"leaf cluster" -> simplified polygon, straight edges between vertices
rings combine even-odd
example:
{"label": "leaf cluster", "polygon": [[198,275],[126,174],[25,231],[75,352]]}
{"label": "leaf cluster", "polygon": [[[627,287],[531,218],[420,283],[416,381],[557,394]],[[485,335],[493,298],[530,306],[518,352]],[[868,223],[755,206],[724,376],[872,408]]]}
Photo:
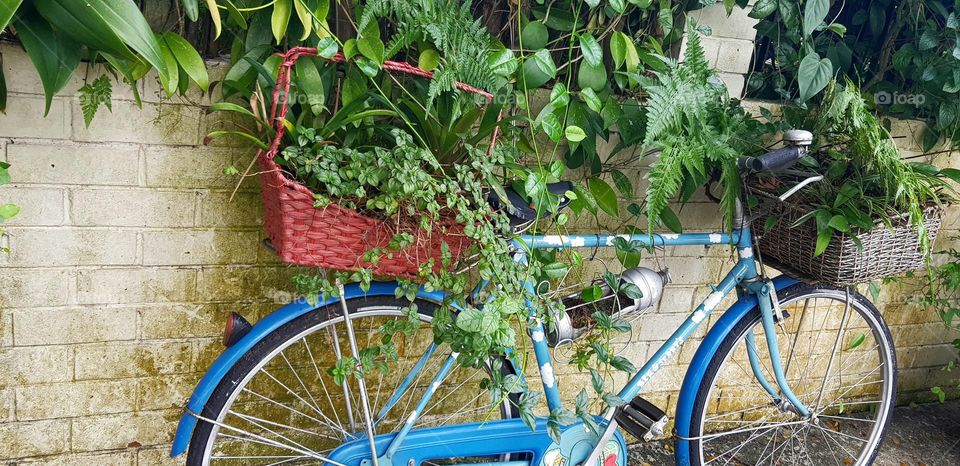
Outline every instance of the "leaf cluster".
{"label": "leaf cluster", "polygon": [[[5,221],[18,215],[20,211],[20,207],[11,203],[0,204],[0,238],[4,233],[2,225]],[[11,178],[8,170],[11,165],[5,162],[0,162],[0,186],[10,183]],[[6,253],[10,251],[5,247],[0,250],[1,251]]]}
{"label": "leaf cluster", "polygon": [[384,48],[383,56],[388,59],[402,52],[411,58],[416,52],[419,66],[424,69],[434,71],[434,76],[430,83],[426,107],[430,108],[434,99],[442,93],[453,90],[456,80],[481,89],[497,90],[506,82],[499,69],[488,65],[494,57],[494,40],[479,20],[473,17],[470,2],[455,2],[443,0],[371,0],[364,3],[357,25],[358,31],[366,31],[376,26],[378,21],[384,21],[394,26],[394,30]]}
{"label": "leaf cluster", "polygon": [[[163,88],[168,96],[186,93],[191,80],[206,93],[209,83],[206,67],[198,52],[181,36],[170,31],[156,35],[134,2],[121,0],[92,0],[81,2],[65,0],[39,0],[31,1],[11,0],[0,3],[0,33],[9,28],[20,41],[39,75],[45,98],[45,114],[49,112],[53,96],[62,91],[84,58],[91,63],[102,62],[110,72],[130,85],[136,102],[140,103],[139,89],[136,83],[147,75],[148,71],[155,70]],[[100,78],[87,86],[100,86],[81,93],[85,122],[88,126],[96,107],[92,107],[90,96],[96,91],[98,100],[109,102],[109,89]],[[0,111],[4,110],[6,99],[6,87],[0,70]]]}
{"label": "leaf cluster", "polygon": [[659,149],[659,155],[647,176],[651,183],[646,194],[646,207],[650,230],[668,222],[664,213],[668,211],[668,202],[677,195],[682,203],[687,201],[696,189],[714,177],[719,177],[724,188],[721,200],[727,227],[731,225],[736,200],[740,194],[740,179],[736,164],[737,157],[750,154],[762,149],[757,145],[763,128],[729,97],[726,89],[706,60],[698,33],[691,27],[683,63],[670,62],[667,71],[656,73],[656,80],[645,80],[644,89],[648,94],[646,110],[647,118],[644,146]]}
{"label": "leaf cluster", "polygon": [[891,224],[903,216],[918,231],[922,248],[928,255],[931,247],[924,225],[923,211],[929,206],[939,206],[951,200],[957,192],[951,182],[960,182],[960,169],[941,169],[929,164],[905,161],[888,131],[867,105],[860,90],[850,80],[844,84],[830,83],[819,105],[806,111],[787,108],[784,113],[789,126],[812,128],[816,139],[812,151],[814,155],[803,162],[826,178],[807,189],[797,201],[812,206],[812,211],[797,222],[815,221],[818,229],[817,256],[825,250],[832,237],[846,234],[854,238],[857,233]]}
{"label": "leaf cluster", "polygon": [[960,70],[960,27],[958,3],[953,0],[874,0],[854,2],[759,0],[751,7],[750,16],[761,20],[757,27],[757,66],[747,83],[749,93],[758,97],[806,102],[821,92],[831,79],[852,79],[862,83],[864,91],[883,113],[904,118],[921,118],[929,121],[924,142],[928,151],[941,139],[951,140],[953,147],[960,143]]}

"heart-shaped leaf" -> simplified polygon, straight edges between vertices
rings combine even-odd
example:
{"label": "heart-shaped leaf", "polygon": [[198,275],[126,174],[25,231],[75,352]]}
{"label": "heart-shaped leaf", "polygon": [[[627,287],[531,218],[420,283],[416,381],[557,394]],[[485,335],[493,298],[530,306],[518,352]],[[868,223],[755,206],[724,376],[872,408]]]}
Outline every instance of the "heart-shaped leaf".
{"label": "heart-shaped leaf", "polygon": [[375,22],[371,22],[363,31],[357,41],[357,48],[361,54],[380,65],[384,62],[384,45],[380,37],[379,25]]}
{"label": "heart-shaped leaf", "polygon": [[440,63],[440,56],[438,51],[434,49],[425,49],[420,54],[418,60],[418,67],[426,71],[431,71],[437,68]]}
{"label": "heart-shaped leaf", "polygon": [[515,72],[517,68],[517,63],[513,51],[507,48],[499,48],[490,54],[488,58],[488,67],[495,73],[502,76],[509,76]]}
{"label": "heart-shaped leaf", "polygon": [[598,207],[609,215],[618,216],[618,211],[617,198],[615,193],[608,183],[598,177],[593,177],[588,180],[588,185]]}
{"label": "heart-shaped leaf", "polygon": [[549,50],[545,49],[541,49],[535,53],[533,59],[538,69],[552,79],[556,76],[557,69]]}
{"label": "heart-shaped leaf", "polygon": [[9,203],[0,205],[0,220],[6,220],[11,218],[17,215],[20,211],[20,207],[14,204]]}
{"label": "heart-shaped leaf", "polygon": [[332,59],[336,54],[339,50],[338,43],[334,37],[330,36],[322,39],[318,42],[317,48],[319,56],[326,59]]}
{"label": "heart-shaped leaf", "polygon": [[591,110],[597,113],[602,112],[603,104],[596,92],[591,88],[587,88],[582,90],[580,94],[584,101]]}
{"label": "heart-shaped leaf", "polygon": [[830,9],[830,4],[829,0],[807,0],[804,6],[803,33],[805,36],[809,36],[824,20]]}
{"label": "heart-shaped leaf", "polygon": [[821,58],[816,52],[811,52],[804,57],[799,66],[798,74],[799,98],[800,102],[805,102],[825,88],[833,74],[833,66],[831,61],[826,58]]}

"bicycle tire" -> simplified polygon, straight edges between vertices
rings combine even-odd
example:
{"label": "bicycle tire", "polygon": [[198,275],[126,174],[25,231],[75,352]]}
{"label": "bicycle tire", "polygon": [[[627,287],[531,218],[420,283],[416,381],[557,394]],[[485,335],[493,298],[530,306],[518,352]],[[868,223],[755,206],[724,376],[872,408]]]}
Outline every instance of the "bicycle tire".
{"label": "bicycle tire", "polygon": [[[201,412],[201,416],[206,419],[219,419],[236,391],[244,386],[251,376],[251,372],[263,364],[264,359],[292,340],[295,341],[312,329],[321,330],[333,320],[342,321],[340,311],[340,302],[313,310],[285,324],[265,337],[244,354],[228,372],[214,391]],[[193,433],[187,455],[186,464],[190,466],[203,466],[209,464],[208,447],[215,424],[200,419]],[[346,302],[351,312],[351,320],[355,319],[354,314],[368,308],[377,307],[402,308],[408,306],[409,302],[391,297],[357,297]],[[519,417],[518,406],[519,402],[518,395],[512,393],[500,406],[500,414],[503,419]],[[417,299],[415,303],[422,322],[428,322],[434,315],[438,307],[436,303]],[[509,362],[504,361],[501,367],[502,375],[515,374],[515,370]]]}
{"label": "bicycle tire", "polygon": [[[696,396],[692,416],[689,446],[691,465],[701,465],[716,461],[716,457],[707,459],[703,444],[706,440],[704,424],[709,406],[712,402],[721,403],[723,394],[711,396],[718,375],[748,331],[759,326],[761,315],[759,308],[754,308],[736,325],[718,348],[707,368]],[[879,451],[891,417],[896,398],[897,372],[895,348],[889,330],[880,313],[870,301],[851,289],[849,295],[850,307],[865,318],[877,342],[878,354],[884,362],[882,372],[885,376],[882,390],[885,398],[881,409],[876,410],[879,422],[875,437],[871,436],[867,443],[870,450],[856,459],[856,464],[871,464]],[[778,292],[778,296],[782,305],[823,297],[847,299],[846,290],[839,288],[798,283]],[[761,427],[756,431],[774,429],[770,435],[772,440],[780,428]],[[830,451],[834,448],[826,434],[821,433]],[[801,447],[813,464],[817,464],[806,447]],[[823,384],[831,378],[828,365]],[[762,338],[757,338],[757,347],[765,345]],[[752,464],[739,458],[736,464]],[[796,324],[798,335],[803,322]],[[787,449],[785,439],[782,448]],[[793,316],[789,316],[784,320],[789,321]],[[846,461],[839,464],[854,464]],[[837,350],[835,344],[831,354]],[[771,383],[775,385],[772,378],[768,376]],[[771,451],[771,464],[774,460]],[[777,445],[774,441],[774,452]],[[755,433],[750,433],[754,439]]]}

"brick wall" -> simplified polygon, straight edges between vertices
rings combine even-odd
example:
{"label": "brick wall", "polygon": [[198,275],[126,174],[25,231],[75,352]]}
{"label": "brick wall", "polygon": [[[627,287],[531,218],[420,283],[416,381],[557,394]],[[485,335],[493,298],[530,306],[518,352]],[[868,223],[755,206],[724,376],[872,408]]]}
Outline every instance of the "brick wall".
{"label": "brick wall", "polygon": [[[113,113],[102,110],[89,129],[85,129],[75,93],[86,76],[99,77],[97,69],[78,75],[54,102],[49,116],[42,119],[43,101],[38,78],[22,52],[11,46],[1,47],[10,96],[6,115],[0,115],[0,158],[12,164],[13,184],[0,188],[0,201],[18,203],[24,211],[10,222],[2,244],[11,248],[0,260],[0,460],[22,463],[153,465],[168,462],[167,451],[180,410],[199,377],[221,349],[217,339],[226,314],[235,309],[254,320],[289,299],[291,269],[279,263],[257,243],[262,238],[256,182],[243,185],[231,203],[232,179],[221,174],[226,165],[244,166],[252,153],[241,148],[200,146],[201,138],[218,123],[204,114],[202,96],[162,102],[155,82],[142,84],[143,109],[136,108],[130,92],[115,84]],[[930,311],[905,304],[906,291],[886,289],[879,303],[894,329],[902,371],[903,401],[930,399],[929,385],[946,384],[952,375],[939,369],[956,354],[949,343],[955,338]],[[644,361],[692,307],[706,296],[705,282],[715,282],[732,261],[722,249],[677,248],[664,253],[675,280],[654,312],[637,322],[633,342],[622,350],[636,363]],[[711,25],[716,36],[706,42],[716,51],[715,62],[732,88],[744,78],[749,60],[750,25],[716,23],[716,11],[703,11],[700,22]],[[671,413],[685,364],[693,356],[693,341],[650,383],[649,398]],[[684,223],[689,229],[712,229],[719,226],[716,206],[701,198],[681,211]],[[907,150],[916,152],[916,124],[898,121],[896,131]],[[939,246],[947,246],[960,227],[957,209],[949,210]],[[570,368],[557,367],[566,387],[578,386]],[[638,197],[642,195],[644,166],[635,170]],[[938,162],[960,167],[960,158],[942,156]]]}
{"label": "brick wall", "polygon": [[138,109],[123,84],[114,83],[113,112],[102,109],[89,128],[85,128],[76,93],[86,75],[97,78],[99,69],[77,74],[43,119],[43,98],[37,75],[22,50],[5,44],[1,49],[10,96],[6,115],[0,115],[0,158],[10,163],[14,183],[0,189],[0,199],[20,205],[22,213],[6,224],[7,234],[2,241],[12,252],[0,256],[0,460],[24,458],[72,464],[156,464],[167,454],[161,446],[169,443],[182,406],[200,376],[222,348],[217,339],[226,314],[234,309],[257,318],[289,295],[291,271],[259,246],[261,215],[256,182],[244,184],[231,202],[235,179],[221,174],[228,164],[243,168],[252,155],[250,149],[200,146],[202,138],[217,122],[205,116],[202,97],[161,102],[155,82],[142,83],[143,107]]}

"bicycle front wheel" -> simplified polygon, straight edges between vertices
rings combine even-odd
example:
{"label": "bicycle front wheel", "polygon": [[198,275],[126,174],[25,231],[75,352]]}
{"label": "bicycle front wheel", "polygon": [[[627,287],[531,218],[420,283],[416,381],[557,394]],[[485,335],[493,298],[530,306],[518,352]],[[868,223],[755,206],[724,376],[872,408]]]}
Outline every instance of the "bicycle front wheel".
{"label": "bicycle front wheel", "polygon": [[804,418],[786,401],[780,403],[759,382],[749,361],[747,343],[752,332],[763,376],[776,392],[777,388],[772,369],[759,309],[755,309],[737,324],[718,350],[708,367],[694,405],[690,444],[692,464],[796,464],[848,466],[870,464],[878,451],[895,402],[897,372],[894,346],[888,329],[877,309],[856,291],[799,283],[779,292],[781,308],[787,317],[776,328],[781,363],[791,389],[812,414]]}
{"label": "bicycle front wheel", "polygon": [[[430,323],[438,306],[434,303],[418,300],[414,331],[394,334],[395,354],[386,358],[382,353],[372,355],[387,371],[374,370],[363,373],[367,398],[361,398],[357,376],[350,373],[341,384],[329,373],[339,359],[351,356],[350,338],[339,303],[314,310],[289,322],[261,340],[230,369],[203,409],[188,452],[187,464],[206,466],[212,464],[268,465],[317,464],[338,446],[351,441],[367,441],[368,429],[362,407],[365,400],[372,413],[374,435],[395,432],[405,423],[451,352],[450,348],[434,346]],[[431,427],[517,416],[515,398],[508,397],[491,406],[490,391],[481,388],[481,381],[490,376],[495,368],[503,376],[513,373],[512,364],[494,359],[478,368],[454,366],[418,417],[416,427]],[[348,300],[354,340],[362,353],[378,346],[386,329],[411,321],[402,309],[410,304],[390,297],[372,297]]]}

